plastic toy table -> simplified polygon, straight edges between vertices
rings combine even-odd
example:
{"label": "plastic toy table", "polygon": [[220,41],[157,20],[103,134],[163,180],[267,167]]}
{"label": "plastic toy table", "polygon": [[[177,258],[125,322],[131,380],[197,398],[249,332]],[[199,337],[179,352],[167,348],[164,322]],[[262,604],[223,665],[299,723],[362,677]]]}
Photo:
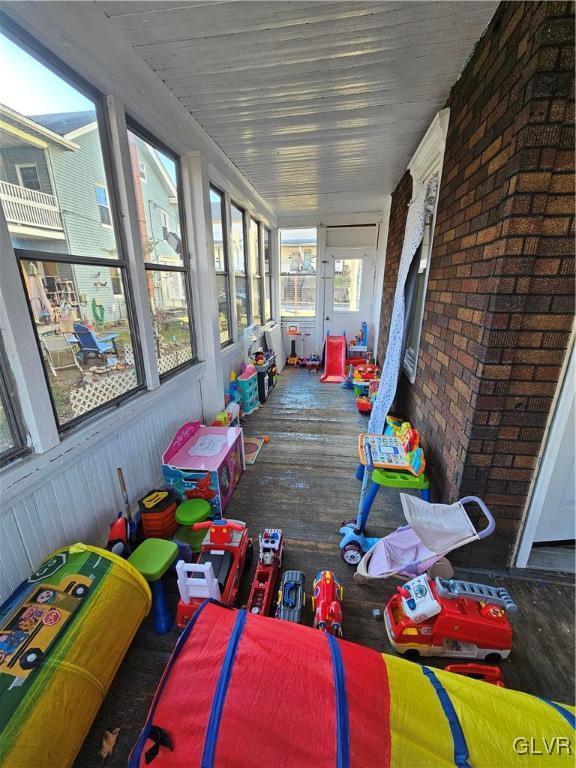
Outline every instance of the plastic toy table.
{"label": "plastic toy table", "polygon": [[245,467],[244,456],[243,433],[241,427],[224,427],[202,426],[198,421],[184,424],[177,432],[163,456],[163,474],[166,486],[177,493],[181,499],[200,498],[210,502],[214,517],[220,517]]}

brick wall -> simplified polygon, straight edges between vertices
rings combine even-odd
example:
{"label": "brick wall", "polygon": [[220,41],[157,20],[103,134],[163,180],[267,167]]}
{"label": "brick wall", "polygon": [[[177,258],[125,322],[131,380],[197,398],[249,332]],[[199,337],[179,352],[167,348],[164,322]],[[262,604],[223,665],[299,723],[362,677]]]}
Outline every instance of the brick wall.
{"label": "brick wall", "polygon": [[[572,3],[502,3],[446,103],[451,108],[416,379],[413,386],[402,376],[396,406],[421,429],[432,479],[440,499],[451,500],[470,493],[482,496],[498,518],[497,534],[485,543],[461,551],[460,562],[508,565],[521,521],[570,334],[574,309],[573,94],[574,17]],[[393,193],[387,254],[380,355],[386,348],[389,317],[402,243],[409,177],[407,173]]]}

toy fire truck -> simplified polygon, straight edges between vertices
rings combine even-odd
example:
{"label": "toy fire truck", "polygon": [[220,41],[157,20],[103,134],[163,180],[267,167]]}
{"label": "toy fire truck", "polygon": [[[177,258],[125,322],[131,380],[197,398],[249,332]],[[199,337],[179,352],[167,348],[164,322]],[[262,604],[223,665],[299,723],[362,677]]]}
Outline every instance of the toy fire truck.
{"label": "toy fire truck", "polygon": [[252,545],[245,522],[235,520],[221,519],[197,523],[192,526],[193,530],[209,530],[202,545],[200,554],[196,563],[186,563],[180,560],[176,566],[180,598],[177,609],[177,623],[179,628],[183,628],[191,618],[201,603],[209,597],[231,606],[236,598],[242,574],[245,568],[249,568],[252,555]]}
{"label": "toy fire truck", "polygon": [[398,652],[413,656],[440,656],[485,659],[492,661],[507,658],[512,647],[512,629],[506,614],[515,612],[517,607],[506,590],[469,582],[436,578],[433,582],[426,573],[402,585],[386,605],[385,622],[389,641]]}
{"label": "toy fire truck", "polygon": [[280,571],[284,544],[282,530],[278,529],[267,528],[259,536],[259,557],[247,605],[247,611],[263,615],[270,615],[273,599],[276,593],[277,584]]}

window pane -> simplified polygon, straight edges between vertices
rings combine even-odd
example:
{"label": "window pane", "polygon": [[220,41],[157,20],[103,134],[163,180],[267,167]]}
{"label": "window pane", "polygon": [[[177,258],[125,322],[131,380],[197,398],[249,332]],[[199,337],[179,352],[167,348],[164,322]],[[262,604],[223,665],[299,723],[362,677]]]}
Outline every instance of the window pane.
{"label": "window pane", "polygon": [[230,332],[229,315],[227,280],[227,276],[223,275],[216,275],[216,281],[217,291],[219,331],[220,343],[225,344],[231,340]]}
{"label": "window pane", "polygon": [[16,446],[15,440],[14,440],[7,415],[3,404],[0,400],[0,454],[13,450]]}
{"label": "window pane", "polygon": [[162,374],[193,359],[192,342],[185,279],[185,273],[172,271],[152,270],[147,270],[146,274],[152,313],[156,353],[159,371]]}
{"label": "window pane", "polygon": [[117,258],[117,246],[112,224],[112,215],[107,193],[108,181],[105,170],[94,102],[0,33],[0,49],[2,53],[2,70],[11,74],[0,79],[0,199],[14,246],[25,250],[56,252],[86,257]]}
{"label": "window pane", "polygon": [[252,218],[250,219],[249,236],[250,245],[249,246],[250,270],[251,275],[260,275],[259,240],[258,235],[259,227],[257,222]]}
{"label": "window pane", "polygon": [[252,291],[251,295],[252,311],[253,322],[258,323],[262,323],[261,310],[261,277],[252,277]]}
{"label": "window pane", "polygon": [[281,294],[282,315],[290,317],[315,316],[316,282],[316,275],[295,274],[293,275],[282,275],[280,284]]}
{"label": "window pane", "polygon": [[337,259],[334,263],[334,282],[333,311],[338,312],[356,312],[360,311],[360,305],[362,278],[362,259]]}
{"label": "window pane", "polygon": [[268,275],[265,279],[264,285],[265,293],[265,321],[272,319],[271,301],[272,283],[272,276]]}
{"label": "window pane", "polygon": [[217,272],[222,272],[227,271],[226,266],[223,233],[223,196],[213,189],[210,189],[210,198],[212,225],[212,230],[215,268]]}
{"label": "window pane", "polygon": [[280,246],[281,274],[289,273],[304,272],[310,274],[315,274],[316,268],[316,228],[310,229],[291,229],[281,230],[280,235]]}
{"label": "window pane", "polygon": [[95,265],[24,261],[20,264],[39,341],[43,360],[59,424],[62,425],[136,388],[139,383],[135,362],[121,273],[117,268]]}
{"label": "window pane", "polygon": [[183,261],[180,224],[178,178],[177,163],[173,158],[129,129],[128,136],[141,243],[145,262],[175,266],[183,266]]}
{"label": "window pane", "polygon": [[247,289],[247,277],[236,276],[235,279],[236,299],[237,325],[239,330],[247,327],[248,323],[248,312]]}
{"label": "window pane", "polygon": [[232,258],[233,269],[238,272],[246,273],[246,265],[244,239],[244,228],[243,221],[244,215],[242,210],[232,204],[231,207],[231,236]]}
{"label": "window pane", "polygon": [[269,275],[270,269],[270,231],[264,227],[263,232],[263,243],[264,255],[265,273]]}

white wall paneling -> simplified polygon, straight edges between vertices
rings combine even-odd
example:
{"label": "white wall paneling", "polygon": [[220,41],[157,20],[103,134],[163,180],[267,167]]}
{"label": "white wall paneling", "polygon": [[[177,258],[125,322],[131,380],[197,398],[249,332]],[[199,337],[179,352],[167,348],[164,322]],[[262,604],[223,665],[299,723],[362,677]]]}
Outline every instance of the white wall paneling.
{"label": "white wall paneling", "polygon": [[117,466],[123,468],[132,508],[136,508],[137,499],[161,481],[161,455],[176,430],[186,420],[201,418],[200,370],[193,369],[164,384],[153,393],[145,393],[119,407],[117,411],[84,426],[79,432],[64,439],[60,445],[43,455],[10,468],[2,474],[2,504],[0,510],[0,602],[54,549],[79,541],[100,545],[105,544],[109,525],[124,507],[116,473]]}

